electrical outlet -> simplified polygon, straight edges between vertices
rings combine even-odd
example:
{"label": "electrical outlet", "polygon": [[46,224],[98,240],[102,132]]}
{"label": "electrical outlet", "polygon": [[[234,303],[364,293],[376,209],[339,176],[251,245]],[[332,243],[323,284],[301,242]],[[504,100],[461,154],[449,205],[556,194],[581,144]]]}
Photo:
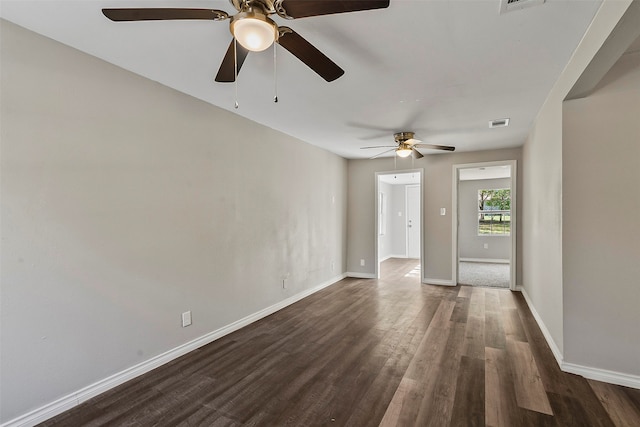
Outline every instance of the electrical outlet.
{"label": "electrical outlet", "polygon": [[488,249],[489,248],[489,244],[488,243],[484,243],[484,249]]}
{"label": "electrical outlet", "polygon": [[444,208],[440,208],[440,214],[441,216],[445,216],[446,214],[446,208],[442,207]]}
{"label": "electrical outlet", "polygon": [[330,266],[331,272],[334,272],[335,270],[335,262],[333,261],[332,260]]}
{"label": "electrical outlet", "polygon": [[191,311],[187,311],[187,312],[182,313],[182,327],[186,327],[192,324],[192,318]]}
{"label": "electrical outlet", "polygon": [[365,266],[365,259],[361,259],[360,262],[360,266]]}
{"label": "electrical outlet", "polygon": [[288,279],[284,278],[282,280],[282,288],[285,289],[287,288],[287,280]]}

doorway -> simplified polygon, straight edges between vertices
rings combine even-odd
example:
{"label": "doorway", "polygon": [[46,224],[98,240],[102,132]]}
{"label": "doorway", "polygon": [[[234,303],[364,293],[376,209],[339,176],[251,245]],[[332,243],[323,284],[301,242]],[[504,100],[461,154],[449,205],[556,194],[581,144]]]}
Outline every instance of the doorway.
{"label": "doorway", "polygon": [[516,160],[472,164],[454,165],[454,198],[453,259],[453,276],[458,284],[465,285],[507,288],[515,290],[516,286]]}
{"label": "doorway", "polygon": [[376,185],[376,221],[375,254],[376,263],[375,270],[375,277],[380,279],[380,263],[390,259],[419,259],[418,273],[422,268],[422,229],[422,169],[408,170],[376,173],[375,181]]}

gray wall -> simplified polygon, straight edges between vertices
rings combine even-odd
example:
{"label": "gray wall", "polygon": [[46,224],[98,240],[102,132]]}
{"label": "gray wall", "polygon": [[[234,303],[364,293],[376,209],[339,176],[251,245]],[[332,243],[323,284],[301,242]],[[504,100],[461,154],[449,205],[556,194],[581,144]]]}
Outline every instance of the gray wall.
{"label": "gray wall", "polygon": [[558,358],[562,358],[564,337],[563,333],[562,248],[562,196],[563,192],[562,155],[562,103],[568,93],[630,4],[630,0],[605,0],[602,5],[569,62],[548,95],[536,118],[522,151],[524,176],[522,222],[522,243],[523,275],[521,283],[530,299],[532,305],[542,321],[552,348]]}
{"label": "gray wall", "polygon": [[564,342],[565,360],[572,363],[636,375],[640,373],[640,239],[640,52],[623,56],[604,78],[595,92],[586,98],[564,102],[563,111],[563,289],[565,338]]}
{"label": "gray wall", "polygon": [[[451,281],[452,277],[452,225],[451,212],[452,204],[453,164],[461,164],[502,160],[520,160],[521,152],[519,148],[511,149],[439,154],[428,155],[412,163],[412,159],[398,159],[398,170],[424,168],[423,187],[423,236],[425,251],[423,255],[423,276],[430,279]],[[375,172],[394,171],[394,158],[381,158],[370,160],[348,160],[348,178],[349,194],[347,210],[348,214],[348,229],[347,271],[374,275],[375,212],[376,207],[375,188]],[[521,273],[520,239],[518,239],[517,258],[518,284]],[[446,216],[440,216],[439,211],[442,206],[448,210]],[[360,267],[359,259],[365,259],[366,266]],[[519,194],[522,180],[518,179]],[[518,174],[522,173],[519,166]]]}
{"label": "gray wall", "polygon": [[[478,236],[478,190],[483,189],[499,189],[510,188],[511,184],[509,177],[504,179],[478,180],[459,181],[458,206],[459,223],[458,234],[459,254],[460,258],[468,258],[509,260],[511,256],[511,236]],[[488,244],[488,249],[484,248],[484,243]]]}
{"label": "gray wall", "polygon": [[[1,97],[1,192],[2,198],[1,251],[1,421],[8,420],[331,279],[345,271],[346,195],[347,162],[342,158],[145,79],[2,20]],[[179,316],[188,309],[193,312],[193,325],[182,329]],[[228,145],[241,142],[244,149],[240,155]],[[282,289],[282,277],[290,273],[289,289]]]}

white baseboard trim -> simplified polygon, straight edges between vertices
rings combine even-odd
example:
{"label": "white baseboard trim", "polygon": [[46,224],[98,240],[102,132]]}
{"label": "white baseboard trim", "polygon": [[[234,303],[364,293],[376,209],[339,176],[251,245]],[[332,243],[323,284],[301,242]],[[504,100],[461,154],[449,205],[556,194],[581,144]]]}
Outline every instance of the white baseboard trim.
{"label": "white baseboard trim", "polygon": [[509,264],[511,260],[507,259],[502,259],[480,258],[459,258],[460,263],[461,262],[465,262],[486,263],[508,264]]}
{"label": "white baseboard trim", "polygon": [[640,389],[640,376],[580,365],[564,361],[563,356],[541,318],[532,303],[525,289],[521,286],[517,286],[516,290],[521,292],[524,297],[527,304],[553,353],[556,360],[561,370],[565,372],[579,375],[586,378],[604,382],[633,388]]}
{"label": "white baseboard trim", "polygon": [[564,362],[562,353],[557,345],[553,339],[551,334],[537,311],[534,306],[525,289],[521,286],[517,286],[516,290],[521,292],[530,310],[536,321],[548,344],[561,370]]}
{"label": "white baseboard trim", "polygon": [[580,375],[586,378],[613,384],[639,389],[640,389],[640,376],[628,374],[597,368],[587,367],[587,366],[564,362],[561,367],[562,371],[575,374]]}
{"label": "white baseboard trim", "polygon": [[422,282],[423,284],[427,284],[445,286],[456,286],[455,282],[451,280],[434,279],[428,278],[422,278]]}
{"label": "white baseboard trim", "polygon": [[375,279],[377,279],[376,278],[375,274],[370,273],[350,272],[346,272],[346,277],[356,278]]}
{"label": "white baseboard trim", "polygon": [[348,273],[343,273],[316,286],[299,293],[268,307],[172,349],[154,357],[94,383],[79,390],[2,424],[0,427],[31,427],[74,407],[112,388],[152,370],[177,358],[280,310],[347,277]]}

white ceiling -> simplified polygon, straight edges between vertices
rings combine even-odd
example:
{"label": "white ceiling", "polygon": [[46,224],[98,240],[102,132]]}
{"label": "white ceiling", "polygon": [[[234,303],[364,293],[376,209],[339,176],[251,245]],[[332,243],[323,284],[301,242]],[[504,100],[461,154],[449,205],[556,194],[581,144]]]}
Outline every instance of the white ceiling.
{"label": "white ceiling", "polygon": [[[222,9],[231,14],[235,11],[227,0],[107,0],[45,1],[2,0],[0,14],[3,18],[163,84],[348,158],[367,158],[382,150],[359,150],[364,146],[393,144],[393,131],[415,131],[417,138],[429,143],[456,146],[458,152],[521,146],[546,96],[570,57],[600,5],[600,0],[547,0],[545,4],[499,15],[500,0],[392,0],[388,9],[306,18],[290,21],[274,18],[279,24],[286,24],[307,39],[344,69],[346,75],[328,84],[285,50],[278,47],[278,103],[274,104],[273,50],[249,54],[238,79],[239,109],[234,110],[234,84],[214,83],[214,78],[231,38],[227,22],[193,21],[133,22],[115,23],[105,19],[100,10],[105,7],[196,7]],[[489,119],[511,118],[509,128],[488,129]]]}

